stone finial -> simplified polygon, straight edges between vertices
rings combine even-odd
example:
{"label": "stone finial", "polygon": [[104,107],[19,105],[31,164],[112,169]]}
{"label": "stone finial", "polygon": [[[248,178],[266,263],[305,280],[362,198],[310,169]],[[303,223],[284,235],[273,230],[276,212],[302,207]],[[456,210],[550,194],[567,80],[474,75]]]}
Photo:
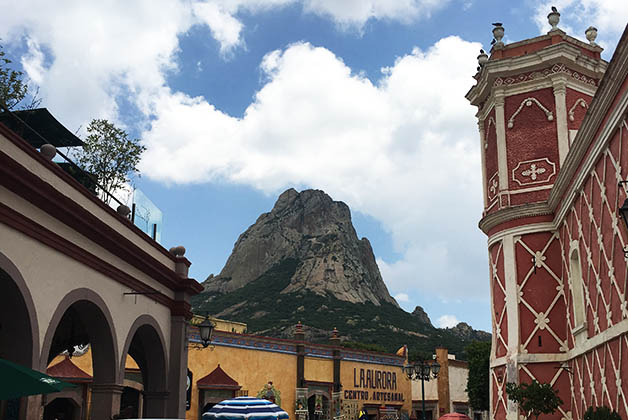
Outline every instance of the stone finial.
{"label": "stone finial", "polygon": [[496,22],[491,24],[494,26],[494,27],[492,31],[494,38],[493,47],[503,47],[504,45],[503,41],[502,40],[504,36],[504,28],[501,22]]}
{"label": "stone finial", "polygon": [[339,339],[338,331],[336,327],[334,327],[333,331],[332,329],[332,334],[330,340],[333,342],[337,342],[341,339]]}
{"label": "stone finial", "polygon": [[127,218],[131,211],[128,206],[122,204],[118,206],[116,210],[118,214],[119,214],[123,217]]}
{"label": "stone finial", "polygon": [[305,334],[304,330],[303,325],[300,320],[298,322],[295,327],[294,336],[295,340],[301,341],[305,339]]}
{"label": "stone finial", "polygon": [[168,251],[176,257],[182,257],[184,256],[186,251],[185,247],[184,247],[180,245],[180,246],[171,247]]}
{"label": "stone finial", "polygon": [[480,66],[481,68],[487,62],[489,57],[483,49],[480,49],[480,55],[477,56],[478,63]]}
{"label": "stone finial", "polygon": [[40,147],[40,154],[46,159],[50,161],[55,157],[56,153],[56,147],[51,144],[45,144]]}
{"label": "stone finial", "polygon": [[586,38],[592,46],[596,46],[598,45],[594,42],[597,37],[598,29],[592,26],[590,26],[586,29],[585,34]]}
{"label": "stone finial", "polygon": [[560,20],[560,14],[557,9],[557,8],[553,6],[551,7],[551,11],[547,16],[549,24],[551,25],[551,29],[550,32],[553,31],[558,30],[557,26]]}

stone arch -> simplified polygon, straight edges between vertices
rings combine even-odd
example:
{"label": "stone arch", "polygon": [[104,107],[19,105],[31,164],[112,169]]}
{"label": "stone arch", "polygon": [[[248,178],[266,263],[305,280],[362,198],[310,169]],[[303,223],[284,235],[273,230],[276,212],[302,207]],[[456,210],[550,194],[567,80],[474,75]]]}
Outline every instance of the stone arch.
{"label": "stone arch", "polygon": [[127,355],[131,356],[139,366],[141,372],[144,398],[144,414],[148,417],[160,417],[166,415],[166,404],[168,396],[168,361],[164,337],[158,322],[151,315],[143,314],[136,319],[129,330],[120,359],[119,381],[123,382],[124,378]]}
{"label": "stone arch", "polygon": [[93,382],[91,411],[94,419],[108,419],[119,412],[120,396],[122,392],[122,387],[118,380],[118,344],[114,323],[109,310],[103,299],[93,290],[85,288],[79,288],[69,292],[59,303],[52,317],[45,335],[40,356],[40,370],[44,371],[46,367],[55,356],[77,341],[89,341],[92,352]]}
{"label": "stone arch", "polygon": [[[37,313],[31,293],[20,271],[7,256],[0,252],[0,299],[0,357],[33,369],[39,369],[39,326]],[[37,396],[19,398],[19,419],[25,419],[37,414],[40,404]],[[0,400],[0,413],[4,410],[3,406],[8,402]]]}
{"label": "stone arch", "polygon": [[[39,328],[36,309],[31,294],[23,277],[18,269],[4,254],[0,252],[0,288],[3,292],[0,296],[0,319],[5,319],[2,313],[4,308],[11,313],[11,317],[5,318],[15,320],[18,325],[18,331],[8,330],[8,334],[13,342],[12,348],[17,350],[17,354],[1,355],[4,357],[15,362],[37,369],[39,365]],[[5,348],[0,334],[0,351]],[[7,331],[7,325],[3,325],[3,329]],[[12,309],[17,305],[17,312]],[[27,324],[27,329],[23,328]]]}

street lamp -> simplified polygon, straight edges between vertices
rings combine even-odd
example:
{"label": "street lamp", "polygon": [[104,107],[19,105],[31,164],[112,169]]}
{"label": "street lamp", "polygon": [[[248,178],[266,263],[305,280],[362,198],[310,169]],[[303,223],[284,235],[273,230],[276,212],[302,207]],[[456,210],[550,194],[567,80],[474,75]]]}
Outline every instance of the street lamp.
{"label": "street lamp", "polygon": [[419,360],[413,364],[409,364],[403,367],[403,371],[410,380],[421,380],[422,394],[422,420],[426,420],[425,409],[425,401],[424,382],[432,379],[436,379],[440,370],[440,365],[435,359],[432,363],[424,360]]}
{"label": "street lamp", "polygon": [[207,348],[210,345],[213,331],[215,326],[207,317],[202,323],[198,325],[200,336],[201,341],[203,348]]}

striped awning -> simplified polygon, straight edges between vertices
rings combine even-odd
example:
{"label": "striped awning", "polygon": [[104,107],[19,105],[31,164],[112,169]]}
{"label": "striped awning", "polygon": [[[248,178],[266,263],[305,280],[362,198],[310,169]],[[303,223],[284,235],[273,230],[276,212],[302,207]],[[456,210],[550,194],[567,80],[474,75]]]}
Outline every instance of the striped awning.
{"label": "striped awning", "polygon": [[288,420],[288,414],[277,405],[268,400],[251,397],[238,397],[233,399],[225,400],[217,404],[201,416],[203,420]]}

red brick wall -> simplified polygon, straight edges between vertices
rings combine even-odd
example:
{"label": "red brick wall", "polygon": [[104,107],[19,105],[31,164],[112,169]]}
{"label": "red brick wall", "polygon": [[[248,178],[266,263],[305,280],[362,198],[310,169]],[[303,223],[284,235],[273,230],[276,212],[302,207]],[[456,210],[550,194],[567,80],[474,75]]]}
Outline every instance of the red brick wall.
{"label": "red brick wall", "polygon": [[[559,169],[559,162],[555,107],[553,91],[550,87],[533,92],[525,93],[508,97],[505,102],[507,158],[509,185],[510,190],[515,190],[552,184]],[[525,176],[520,173],[531,168],[530,165],[522,162],[538,160],[546,159],[550,162],[537,162],[536,166],[545,168],[544,173],[538,174],[536,179],[529,175]],[[536,98],[548,111],[552,112],[553,120],[549,121],[545,112],[533,101],[526,107],[526,98]],[[511,118],[518,110],[522,103],[524,104],[512,123],[512,128],[508,127],[508,123]],[[517,171],[515,176],[520,182],[513,181],[513,170]],[[547,193],[540,194],[544,199]]]}

